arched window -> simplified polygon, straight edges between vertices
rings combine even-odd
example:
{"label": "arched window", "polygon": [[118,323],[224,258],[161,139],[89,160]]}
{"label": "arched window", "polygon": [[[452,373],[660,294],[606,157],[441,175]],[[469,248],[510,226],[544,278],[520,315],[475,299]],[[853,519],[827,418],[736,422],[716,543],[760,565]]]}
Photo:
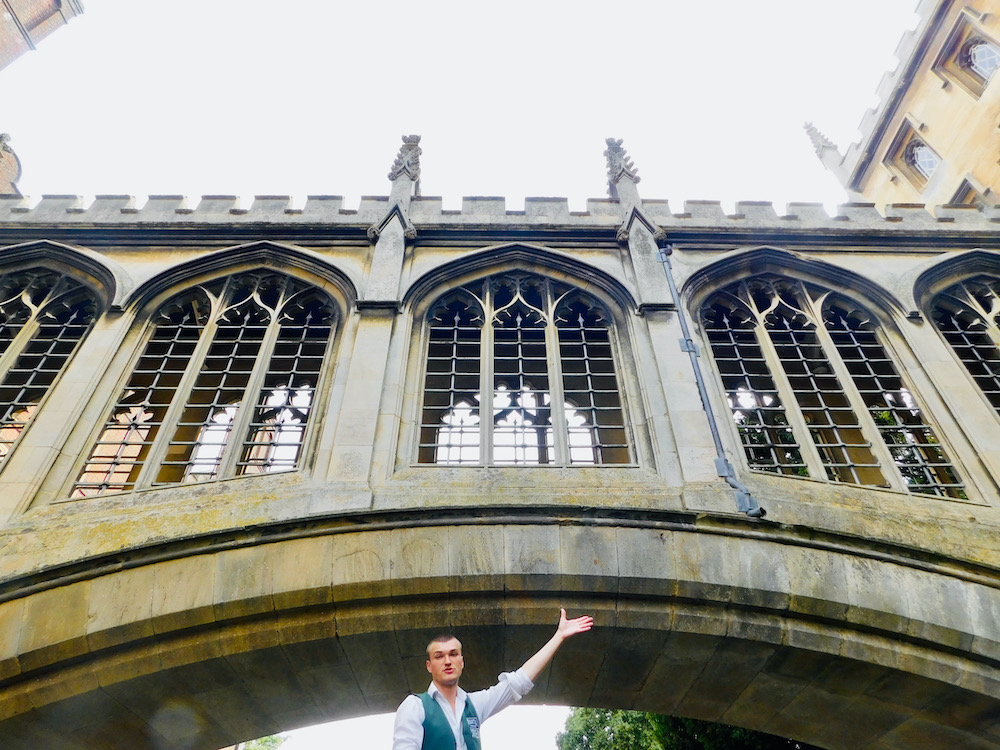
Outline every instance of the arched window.
{"label": "arched window", "polygon": [[963,46],[960,58],[961,65],[969,70],[985,83],[989,81],[1000,65],[1000,49],[995,45],[979,37],[973,37]]}
{"label": "arched window", "polygon": [[731,285],[708,300],[701,316],[750,468],[789,475],[824,476],[831,481],[908,489],[912,492],[964,498],[963,485],[916,399],[880,341],[871,315],[854,303],[798,281],[766,276]]}
{"label": "arched window", "polygon": [[459,465],[589,465],[626,464],[631,461],[615,366],[609,320],[601,304],[579,289],[527,273],[510,273],[482,279],[445,294],[431,307],[428,317],[428,347],[418,462]]}
{"label": "arched window", "polygon": [[42,268],[32,268],[0,275],[0,370],[3,374],[0,384],[0,465],[6,462],[16,443],[37,412],[40,403],[96,318],[99,309],[94,294],[80,282],[58,272]]}
{"label": "arched window", "polygon": [[288,471],[298,467],[317,386],[335,322],[335,309],[330,299],[319,290],[281,274],[261,271],[236,275],[188,290],[167,302],[155,313],[151,335],[87,460],[71,493],[74,497],[249,474]]}
{"label": "arched window", "polygon": [[939,330],[995,410],[1000,415],[1000,306],[1000,279],[986,276],[981,276],[955,284],[937,295],[932,302],[931,316]]}

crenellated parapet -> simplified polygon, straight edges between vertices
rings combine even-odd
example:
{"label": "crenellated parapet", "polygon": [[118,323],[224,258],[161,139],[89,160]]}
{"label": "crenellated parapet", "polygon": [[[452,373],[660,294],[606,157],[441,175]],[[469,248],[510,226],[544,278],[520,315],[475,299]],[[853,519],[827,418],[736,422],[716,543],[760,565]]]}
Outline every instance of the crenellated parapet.
{"label": "crenellated parapet", "polygon": [[[353,207],[346,206],[341,195],[310,195],[303,206],[294,208],[290,196],[258,195],[245,207],[237,196],[208,195],[192,201],[181,195],[152,195],[145,202],[128,195],[100,195],[90,202],[77,195],[44,195],[38,202],[21,195],[0,195],[0,225],[9,230],[17,226],[51,226],[59,228],[222,225],[276,227],[309,224],[367,228],[387,215],[389,196],[365,196]],[[769,201],[738,201],[729,213],[718,200],[685,200],[681,211],[674,211],[666,200],[643,200],[643,210],[649,219],[666,228],[715,228],[723,231],[736,228],[855,231],[860,229],[899,233],[931,228],[938,232],[971,231],[995,232],[1000,225],[1000,205],[981,210],[971,206],[950,205],[930,206],[914,203],[888,204],[883,215],[872,203],[850,202],[839,205],[832,214],[821,203],[791,202],[782,211]],[[418,230],[421,225],[459,227],[485,224],[510,227],[528,225],[570,227],[617,228],[622,222],[620,202],[607,199],[587,199],[585,211],[571,210],[568,199],[559,197],[527,197],[523,209],[508,209],[505,197],[466,196],[459,210],[444,209],[442,197],[412,197],[407,217]]]}

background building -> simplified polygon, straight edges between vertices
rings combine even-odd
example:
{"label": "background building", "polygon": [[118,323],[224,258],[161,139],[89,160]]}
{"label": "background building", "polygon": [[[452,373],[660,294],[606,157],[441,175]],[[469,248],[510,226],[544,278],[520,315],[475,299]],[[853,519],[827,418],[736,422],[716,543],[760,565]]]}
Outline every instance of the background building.
{"label": "background building", "polygon": [[842,154],[815,126],[807,126],[818,155],[855,199],[871,201],[880,207],[892,203],[992,205],[999,202],[996,192],[1000,189],[1000,87],[995,80],[1000,58],[1000,4],[992,0],[965,2],[954,0],[922,0],[918,5],[919,25],[904,37],[896,51],[900,65],[884,77],[878,89],[879,105],[866,113],[860,126],[862,137]]}
{"label": "background building", "polygon": [[35,48],[38,43],[77,15],[83,13],[83,6],[81,0],[3,0],[0,4],[0,70],[22,54]]}

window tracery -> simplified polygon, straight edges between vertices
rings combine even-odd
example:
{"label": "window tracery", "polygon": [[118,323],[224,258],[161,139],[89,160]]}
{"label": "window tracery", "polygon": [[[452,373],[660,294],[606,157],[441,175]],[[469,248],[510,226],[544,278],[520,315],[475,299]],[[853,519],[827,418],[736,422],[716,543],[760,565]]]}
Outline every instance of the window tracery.
{"label": "window tracery", "polygon": [[964,498],[963,485],[917,401],[880,340],[871,315],[848,300],[798,281],[765,276],[734,284],[715,294],[702,308],[702,319],[750,468],[788,475],[825,476],[829,481],[906,489],[912,492]]}
{"label": "window tracery", "polygon": [[0,274],[0,372],[4,373],[0,387],[0,467],[4,464],[37,412],[41,402],[95,320],[99,310],[94,294],[80,282],[56,271],[39,267]]}
{"label": "window tracery", "polygon": [[[428,313],[428,345],[418,462],[459,465],[593,465],[630,463],[630,456],[613,354],[610,326],[602,306],[579,289],[528,273],[507,273],[468,284],[441,297]],[[482,419],[483,408],[488,409],[489,419]],[[482,393],[488,394],[488,403],[484,408]]]}
{"label": "window tracery", "polygon": [[148,341],[73,487],[73,497],[243,475],[293,470],[298,467],[317,384],[336,318],[332,301],[317,289],[282,274],[262,271],[235,275],[186,291],[172,298],[157,311]]}

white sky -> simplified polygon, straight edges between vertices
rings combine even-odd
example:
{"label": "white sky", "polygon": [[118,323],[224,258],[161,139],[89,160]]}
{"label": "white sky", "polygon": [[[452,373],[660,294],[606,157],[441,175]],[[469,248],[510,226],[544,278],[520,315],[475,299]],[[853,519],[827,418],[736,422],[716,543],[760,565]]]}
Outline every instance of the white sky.
{"label": "white sky", "polygon": [[[0,131],[9,133],[24,170],[19,189],[36,200],[43,194],[160,194],[237,194],[248,204],[254,194],[344,195],[346,207],[356,207],[361,195],[389,193],[388,173],[404,132],[422,134],[422,193],[443,196],[445,208],[460,208],[462,195],[504,195],[509,209],[520,209],[525,196],[566,196],[572,210],[584,210],[586,197],[605,198],[604,138],[622,138],[641,175],[641,196],[668,200],[678,213],[686,199],[719,199],[729,211],[736,200],[772,200],[780,212],[788,201],[820,201],[831,209],[846,196],[815,156],[801,125],[810,120],[842,148],[858,138],[857,127],[884,72],[895,67],[894,50],[905,29],[914,26],[916,0],[717,0],[706,2],[672,0],[452,2],[288,0],[85,0],[85,13],[0,72]],[[484,726],[485,747],[550,750],[567,711],[515,707]],[[296,732],[285,750],[390,747],[391,716]]]}

